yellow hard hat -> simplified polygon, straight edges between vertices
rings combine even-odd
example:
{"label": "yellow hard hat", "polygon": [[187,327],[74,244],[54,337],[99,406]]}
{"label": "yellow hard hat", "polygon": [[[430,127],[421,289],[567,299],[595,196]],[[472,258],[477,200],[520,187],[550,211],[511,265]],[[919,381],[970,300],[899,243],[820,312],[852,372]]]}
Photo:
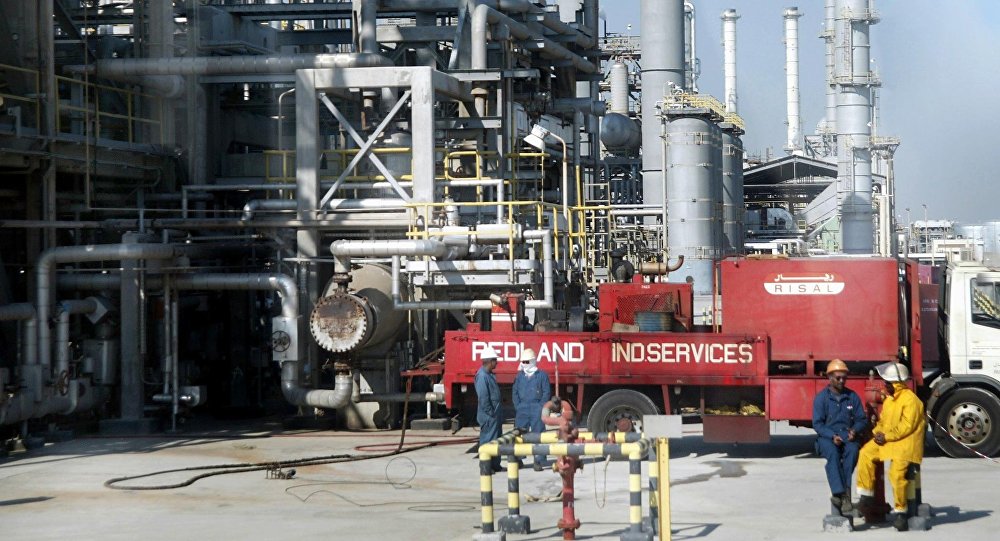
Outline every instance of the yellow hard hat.
{"label": "yellow hard hat", "polygon": [[832,359],[827,365],[826,369],[826,373],[829,374],[835,372],[850,372],[847,366],[841,359]]}

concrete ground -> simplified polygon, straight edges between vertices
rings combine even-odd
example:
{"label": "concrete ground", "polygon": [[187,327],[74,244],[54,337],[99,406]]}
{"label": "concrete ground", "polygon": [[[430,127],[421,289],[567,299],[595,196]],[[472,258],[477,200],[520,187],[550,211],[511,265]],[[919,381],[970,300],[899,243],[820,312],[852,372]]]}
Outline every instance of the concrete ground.
{"label": "concrete ground", "polygon": [[[205,428],[195,434],[132,438],[85,436],[0,459],[0,531],[9,539],[258,539],[447,540],[471,540],[480,530],[478,462],[467,451],[477,433],[467,427],[453,437],[447,432],[407,432],[407,442],[435,442],[443,444],[395,456],[343,463],[298,467],[293,479],[267,479],[263,470],[207,477],[185,487],[168,490],[121,491],[102,486],[110,478],[206,465],[263,462],[336,454],[372,455],[371,448],[356,449],[360,445],[389,444],[376,450],[394,448],[400,432],[287,431],[274,424],[257,424],[245,430]],[[702,443],[694,425],[685,425],[686,437],[672,440],[670,466],[673,539],[764,540],[826,540],[846,535],[858,539],[883,539],[890,535],[926,539],[992,540],[1000,529],[997,493],[1000,465],[980,459],[957,460],[943,457],[931,446],[923,466],[923,497],[936,511],[930,532],[898,533],[887,526],[863,526],[851,534],[822,533],[822,520],[830,505],[821,460],[812,455],[812,431],[776,426],[770,445],[710,445]],[[588,463],[577,478],[576,514],[582,523],[577,539],[617,540],[628,524],[627,461]],[[536,472],[522,469],[522,513],[530,516],[533,534],[506,536],[511,540],[562,539],[554,524],[561,514],[559,477],[551,471]],[[122,485],[177,484],[204,469],[138,479]],[[498,518],[506,512],[506,475],[494,476]]]}

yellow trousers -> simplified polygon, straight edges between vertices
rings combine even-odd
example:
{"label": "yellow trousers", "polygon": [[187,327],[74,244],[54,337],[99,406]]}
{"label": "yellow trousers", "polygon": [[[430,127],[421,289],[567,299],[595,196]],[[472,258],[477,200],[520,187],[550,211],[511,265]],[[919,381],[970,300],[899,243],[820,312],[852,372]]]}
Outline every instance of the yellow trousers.
{"label": "yellow trousers", "polygon": [[[873,441],[869,441],[860,450],[857,468],[857,490],[859,495],[870,496],[875,495],[875,483],[876,467],[881,467],[881,459],[879,453],[879,446]],[[894,459],[889,462],[889,470],[888,474],[894,497],[894,510],[905,512],[907,508],[907,485],[906,472],[910,462],[904,460]]]}

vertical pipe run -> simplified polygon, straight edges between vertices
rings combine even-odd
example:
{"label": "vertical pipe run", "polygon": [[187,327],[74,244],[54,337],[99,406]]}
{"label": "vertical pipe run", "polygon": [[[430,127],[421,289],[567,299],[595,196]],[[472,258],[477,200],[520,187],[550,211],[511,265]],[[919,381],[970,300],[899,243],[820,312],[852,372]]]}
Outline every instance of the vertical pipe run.
{"label": "vertical pipe run", "polygon": [[789,154],[794,154],[802,149],[799,85],[799,77],[798,28],[798,20],[802,15],[795,6],[784,10],[784,32],[786,63],[786,93],[787,135],[785,149]]}
{"label": "vertical pipe run", "polygon": [[[641,106],[643,151],[642,158],[642,176],[643,202],[648,205],[664,205],[665,183],[665,173],[661,168],[662,151],[659,143],[660,129],[656,120],[659,97],[668,90],[667,83],[683,88],[685,78],[684,41],[684,0],[643,0],[640,5],[640,31],[641,47],[643,52],[641,82],[646,94]],[[655,225],[658,217],[650,216],[645,218],[646,224]]]}
{"label": "vertical pipe run", "polygon": [[739,18],[735,9],[728,9],[720,15],[723,22],[724,73],[724,97],[726,112],[737,113],[737,59],[736,36],[736,22]]}
{"label": "vertical pipe run", "polygon": [[836,32],[836,0],[825,0],[824,7],[824,31],[820,34],[825,43],[826,82],[825,121],[824,129],[827,134],[837,134],[836,116],[837,98],[837,87],[835,82],[834,55],[834,43]]}

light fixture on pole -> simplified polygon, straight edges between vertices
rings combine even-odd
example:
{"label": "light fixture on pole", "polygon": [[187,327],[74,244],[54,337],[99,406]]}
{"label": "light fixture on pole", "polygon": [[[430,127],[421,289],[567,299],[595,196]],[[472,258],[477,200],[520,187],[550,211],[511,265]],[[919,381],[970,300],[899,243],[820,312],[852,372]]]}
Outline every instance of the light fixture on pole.
{"label": "light fixture on pole", "polygon": [[570,230],[570,217],[568,207],[568,159],[567,146],[564,139],[539,124],[535,124],[529,134],[524,137],[524,142],[541,151],[545,151],[545,143],[544,139],[549,136],[557,140],[562,145],[562,181],[561,185],[562,207],[562,212],[567,229]]}

